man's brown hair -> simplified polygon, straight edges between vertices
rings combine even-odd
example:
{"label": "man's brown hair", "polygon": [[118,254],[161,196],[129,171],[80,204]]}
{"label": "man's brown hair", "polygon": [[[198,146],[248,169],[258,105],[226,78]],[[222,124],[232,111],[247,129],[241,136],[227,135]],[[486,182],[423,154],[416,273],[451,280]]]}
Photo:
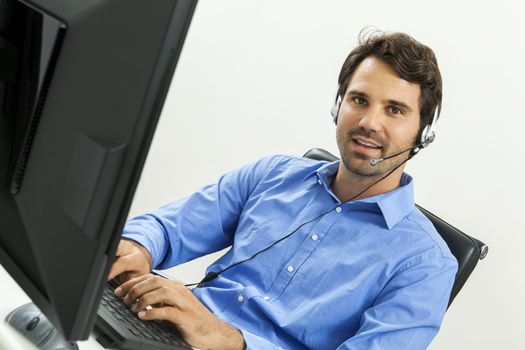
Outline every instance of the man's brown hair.
{"label": "man's brown hair", "polygon": [[342,98],[355,71],[361,62],[366,58],[372,56],[381,60],[387,64],[403,79],[410,82],[419,84],[421,89],[419,100],[420,110],[420,129],[418,137],[425,126],[431,123],[435,111],[440,112],[442,96],[442,79],[434,52],[428,47],[420,43],[405,33],[386,33],[379,31],[370,32],[363,30],[359,36],[359,46],[352,50],[343,64],[338,80],[339,86],[338,95]]}

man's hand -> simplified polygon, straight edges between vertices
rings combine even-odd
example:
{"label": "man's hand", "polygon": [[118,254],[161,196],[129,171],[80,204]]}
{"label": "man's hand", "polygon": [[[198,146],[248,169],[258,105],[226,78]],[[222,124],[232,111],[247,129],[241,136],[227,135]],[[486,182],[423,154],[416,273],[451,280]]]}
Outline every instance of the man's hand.
{"label": "man's hand", "polygon": [[148,251],[141,245],[133,241],[124,239],[120,241],[116,254],[117,259],[113,264],[108,277],[108,281],[120,275],[121,275],[123,282],[135,277],[147,274],[151,271],[151,265],[152,259]]}
{"label": "man's hand", "polygon": [[[134,304],[132,310],[138,313],[139,318],[146,320],[164,320],[172,322],[191,346],[201,349],[224,349],[241,350],[245,348],[243,336],[241,332],[218,318],[207,309],[193,294],[189,289],[177,282],[148,274],[131,279],[115,290],[116,295],[124,298],[125,304]],[[145,308],[150,305],[153,308]]]}

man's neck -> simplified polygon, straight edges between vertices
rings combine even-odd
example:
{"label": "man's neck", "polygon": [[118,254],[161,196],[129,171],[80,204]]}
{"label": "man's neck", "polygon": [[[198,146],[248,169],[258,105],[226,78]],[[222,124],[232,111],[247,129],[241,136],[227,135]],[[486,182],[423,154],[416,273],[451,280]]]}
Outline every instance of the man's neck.
{"label": "man's neck", "polygon": [[[400,186],[400,180],[405,166],[402,166],[397,169],[385,179],[379,180],[386,175],[386,173],[375,176],[364,176],[354,173],[347,169],[342,161],[341,161],[336,175],[331,185],[332,190],[337,197],[342,203],[351,199],[354,201],[392,191]],[[364,192],[359,194],[369,186],[372,186]]]}

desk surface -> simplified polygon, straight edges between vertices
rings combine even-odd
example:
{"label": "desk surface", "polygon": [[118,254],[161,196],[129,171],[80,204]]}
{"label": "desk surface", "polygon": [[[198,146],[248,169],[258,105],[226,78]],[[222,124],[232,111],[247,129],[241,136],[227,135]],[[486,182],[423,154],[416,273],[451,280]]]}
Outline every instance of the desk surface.
{"label": "desk surface", "polygon": [[[22,336],[4,321],[7,314],[19,306],[26,303],[30,302],[30,299],[11,277],[0,264],[0,294],[2,302],[0,304],[0,350],[24,349],[25,350],[38,350]],[[99,350],[104,349],[94,338],[92,335],[88,340],[84,341],[78,342],[79,350]]]}

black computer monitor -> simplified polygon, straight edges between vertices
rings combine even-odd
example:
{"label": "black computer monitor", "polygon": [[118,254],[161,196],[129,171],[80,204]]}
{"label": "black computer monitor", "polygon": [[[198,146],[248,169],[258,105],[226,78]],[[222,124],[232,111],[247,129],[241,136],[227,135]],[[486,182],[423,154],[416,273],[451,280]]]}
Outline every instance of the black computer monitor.
{"label": "black computer monitor", "polygon": [[68,340],[81,340],[87,338],[95,320],[99,301],[168,89],[196,4],[196,0],[0,0],[0,263]]}

